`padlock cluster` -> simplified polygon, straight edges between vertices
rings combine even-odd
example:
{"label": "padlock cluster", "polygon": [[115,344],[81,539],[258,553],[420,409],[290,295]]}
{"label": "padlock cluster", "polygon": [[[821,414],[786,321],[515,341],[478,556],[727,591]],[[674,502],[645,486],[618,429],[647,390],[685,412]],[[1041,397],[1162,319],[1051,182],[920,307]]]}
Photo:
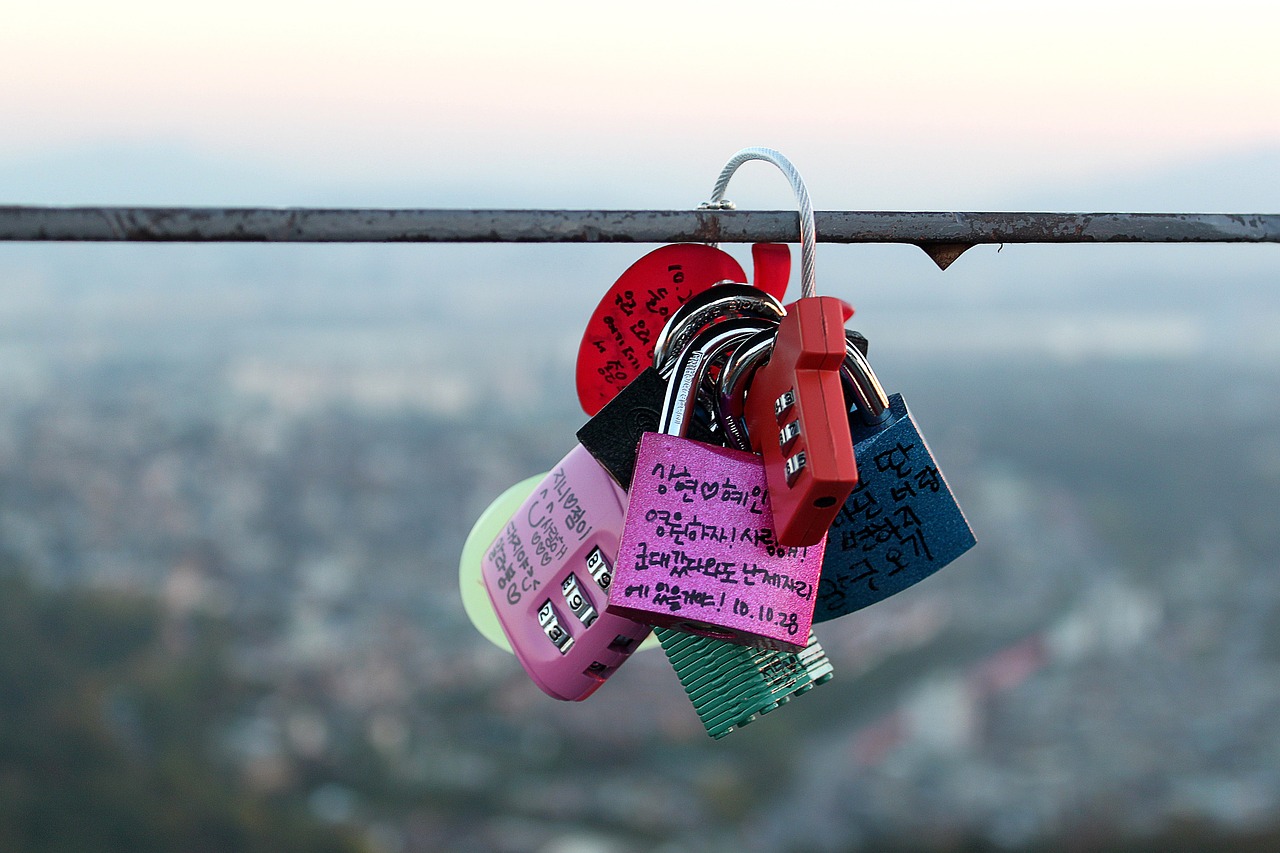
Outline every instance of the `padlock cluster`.
{"label": "padlock cluster", "polygon": [[523,667],[544,692],[561,700],[584,700],[600,687],[654,630],[709,735],[720,737],[831,678],[832,668],[810,626],[882,600],[931,574],[975,544],[972,533],[899,395],[886,396],[866,359],[867,339],[843,326],[853,310],[836,298],[808,295],[784,308],[777,298],[785,288],[789,259],[784,246],[756,246],[756,280],[774,292],[718,277],[734,263],[712,246],[665,246],[635,264],[605,296],[584,337],[578,368],[579,395],[591,419],[578,433],[579,443],[536,487],[484,551],[480,573],[504,632]]}

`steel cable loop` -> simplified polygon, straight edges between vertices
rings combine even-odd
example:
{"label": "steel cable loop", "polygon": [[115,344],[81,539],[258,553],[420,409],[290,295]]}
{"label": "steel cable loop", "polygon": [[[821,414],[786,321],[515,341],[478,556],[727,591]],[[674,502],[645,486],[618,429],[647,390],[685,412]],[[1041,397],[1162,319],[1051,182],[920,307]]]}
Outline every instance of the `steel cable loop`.
{"label": "steel cable loop", "polygon": [[814,268],[816,255],[816,229],[812,204],[805,184],[797,169],[786,156],[773,149],[764,147],[749,147],[738,151],[727,163],[716,181],[710,200],[701,207],[712,209],[724,209],[733,205],[724,201],[724,194],[731,178],[739,166],[750,160],[762,160],[770,163],[782,171],[790,183],[798,203],[800,240],[801,244],[801,298],[810,298],[816,296],[816,276]]}

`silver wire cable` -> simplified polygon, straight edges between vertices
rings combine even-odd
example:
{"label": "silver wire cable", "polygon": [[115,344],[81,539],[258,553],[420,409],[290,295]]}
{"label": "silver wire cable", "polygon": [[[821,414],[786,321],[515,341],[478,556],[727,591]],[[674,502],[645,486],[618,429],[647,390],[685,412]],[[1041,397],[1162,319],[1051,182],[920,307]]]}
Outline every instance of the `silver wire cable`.
{"label": "silver wire cable", "polygon": [[699,206],[704,209],[734,209],[733,203],[724,199],[724,194],[731,178],[739,166],[750,160],[762,160],[770,163],[782,171],[790,183],[798,203],[801,250],[801,298],[810,298],[816,296],[816,277],[814,269],[816,253],[816,230],[813,209],[807,189],[797,169],[785,156],[776,150],[764,147],[748,147],[739,151],[730,159],[721,172],[715,184],[710,200]]}

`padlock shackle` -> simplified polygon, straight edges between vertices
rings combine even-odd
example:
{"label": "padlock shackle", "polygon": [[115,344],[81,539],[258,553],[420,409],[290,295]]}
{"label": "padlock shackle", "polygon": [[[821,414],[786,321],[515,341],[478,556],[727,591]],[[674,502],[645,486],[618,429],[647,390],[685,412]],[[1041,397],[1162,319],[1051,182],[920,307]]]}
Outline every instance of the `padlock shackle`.
{"label": "padlock shackle", "polygon": [[814,270],[816,254],[816,229],[813,208],[806,186],[798,171],[788,158],[774,149],[763,147],[748,147],[737,152],[726,164],[716,181],[710,200],[699,206],[705,209],[734,209],[733,203],[723,199],[730,180],[740,165],[751,160],[762,160],[770,163],[779,169],[789,181],[796,198],[798,207],[801,250],[801,298],[816,297],[816,275]]}
{"label": "padlock shackle", "polygon": [[846,332],[847,348],[845,361],[842,367],[842,376],[845,380],[845,385],[854,395],[857,410],[865,423],[870,426],[879,423],[886,417],[890,404],[888,397],[864,354],[854,343],[851,337]]}
{"label": "padlock shackle", "polygon": [[718,404],[716,414],[730,445],[740,450],[751,450],[745,424],[745,399],[748,387],[756,369],[766,363],[771,352],[776,332],[776,328],[759,333],[746,341],[734,352],[721,374]]}
{"label": "padlock shackle", "polygon": [[695,336],[709,326],[728,318],[741,317],[758,317],[777,322],[786,312],[780,302],[768,293],[746,284],[731,282],[721,282],[695,295],[673,313],[656,338],[654,348],[654,365],[664,376],[670,376],[678,354],[684,351]]}
{"label": "padlock shackle", "polygon": [[729,352],[744,339],[775,325],[768,319],[751,317],[737,317],[718,322],[696,334],[680,352],[664,400],[658,431],[667,434],[684,436],[695,407],[699,391],[711,365]]}

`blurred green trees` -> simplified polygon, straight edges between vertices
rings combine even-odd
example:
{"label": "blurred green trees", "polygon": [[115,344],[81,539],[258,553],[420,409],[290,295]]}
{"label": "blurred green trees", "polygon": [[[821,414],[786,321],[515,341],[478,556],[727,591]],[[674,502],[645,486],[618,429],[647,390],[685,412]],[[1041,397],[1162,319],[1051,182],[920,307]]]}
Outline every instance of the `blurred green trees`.
{"label": "blurred green trees", "polygon": [[253,688],[230,676],[222,664],[216,622],[171,622],[148,600],[116,593],[40,590],[13,571],[0,573],[0,850],[81,853],[88,851],[183,851],[197,853],[306,850],[312,853],[355,851],[361,847],[342,829],[316,823],[295,799],[262,795],[241,784],[233,767],[217,758],[218,727]]}

